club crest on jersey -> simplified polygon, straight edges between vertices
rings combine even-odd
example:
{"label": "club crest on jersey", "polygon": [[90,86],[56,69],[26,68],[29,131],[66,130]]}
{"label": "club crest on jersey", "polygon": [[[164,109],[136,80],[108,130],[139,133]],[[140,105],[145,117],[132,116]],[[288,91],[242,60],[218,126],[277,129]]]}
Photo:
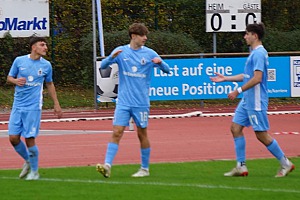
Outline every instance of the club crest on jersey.
{"label": "club crest on jersey", "polygon": [[146,63],[146,59],[143,57],[141,60],[141,65],[145,65]]}
{"label": "club crest on jersey", "polygon": [[38,71],[38,76],[41,76],[42,75],[42,71],[41,67]]}

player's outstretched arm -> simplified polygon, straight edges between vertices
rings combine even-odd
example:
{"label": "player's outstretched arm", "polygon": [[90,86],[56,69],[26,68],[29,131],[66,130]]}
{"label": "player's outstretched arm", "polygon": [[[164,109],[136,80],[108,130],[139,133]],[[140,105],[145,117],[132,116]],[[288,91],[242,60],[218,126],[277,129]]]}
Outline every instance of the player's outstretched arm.
{"label": "player's outstretched arm", "polygon": [[232,76],[225,76],[219,73],[214,73],[217,75],[214,77],[210,77],[210,80],[214,82],[222,82],[226,81],[233,82],[239,82],[243,81],[244,75],[245,74],[240,74]]}
{"label": "player's outstretched arm", "polygon": [[114,58],[116,58],[122,51],[120,48],[119,50],[113,51],[110,56],[107,57],[101,61],[101,65],[100,68],[104,69],[106,68],[113,63]]}
{"label": "player's outstretched arm", "polygon": [[219,73],[215,73],[216,76],[212,77],[210,77],[210,80],[214,82],[221,82],[226,81],[226,80],[225,76]]}
{"label": "player's outstretched arm", "polygon": [[119,50],[115,51],[112,55],[112,58],[114,58],[118,56],[122,51],[123,50]]}
{"label": "player's outstretched arm", "polygon": [[170,69],[169,65],[165,62],[159,57],[156,57],[152,59],[152,62],[158,65],[161,70],[166,73],[170,73]]}

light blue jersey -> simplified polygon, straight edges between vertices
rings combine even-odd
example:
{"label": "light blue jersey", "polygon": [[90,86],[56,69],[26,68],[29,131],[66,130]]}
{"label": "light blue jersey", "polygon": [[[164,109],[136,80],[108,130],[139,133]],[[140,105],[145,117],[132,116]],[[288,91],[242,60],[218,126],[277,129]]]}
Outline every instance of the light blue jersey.
{"label": "light blue jersey", "polygon": [[31,59],[29,53],[28,55],[20,56],[15,59],[8,75],[17,78],[24,77],[26,78],[26,82],[24,86],[16,86],[15,89],[13,108],[20,108],[23,110],[42,110],[42,99],[43,85],[44,81],[48,82],[52,82],[52,67],[49,61],[46,60],[41,57],[39,60],[35,60]]}
{"label": "light blue jersey", "polygon": [[244,84],[248,82],[254,76],[254,72],[257,70],[263,72],[262,82],[249,89],[244,92],[243,93],[242,103],[244,108],[248,110],[262,111],[268,109],[268,103],[267,80],[267,68],[269,63],[268,62],[268,54],[265,48],[261,45],[258,46],[258,47],[253,50],[252,51],[249,56],[246,62],[246,64],[244,70],[244,78],[243,82]]}
{"label": "light blue jersey", "polygon": [[[110,56],[101,61],[101,68],[106,68],[113,63],[117,63],[119,68],[119,78],[118,99],[117,104],[132,107],[150,107],[149,91],[151,78],[152,68],[155,67],[159,67],[163,71],[167,73],[169,72],[169,65],[163,61],[159,65],[152,62],[152,59],[159,56],[155,51],[145,46],[143,46],[137,50],[131,49],[129,43],[128,45],[120,46],[113,51]],[[123,50],[117,57],[113,58],[112,59],[112,55],[118,50]]]}

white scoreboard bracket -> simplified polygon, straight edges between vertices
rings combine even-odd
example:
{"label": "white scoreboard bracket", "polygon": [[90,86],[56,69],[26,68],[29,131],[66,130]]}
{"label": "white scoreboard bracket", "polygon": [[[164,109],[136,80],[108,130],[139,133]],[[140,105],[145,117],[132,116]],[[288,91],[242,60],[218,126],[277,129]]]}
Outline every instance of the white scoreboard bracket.
{"label": "white scoreboard bracket", "polygon": [[261,22],[261,0],[206,0],[206,32],[241,32],[245,31],[246,25],[248,24]]}

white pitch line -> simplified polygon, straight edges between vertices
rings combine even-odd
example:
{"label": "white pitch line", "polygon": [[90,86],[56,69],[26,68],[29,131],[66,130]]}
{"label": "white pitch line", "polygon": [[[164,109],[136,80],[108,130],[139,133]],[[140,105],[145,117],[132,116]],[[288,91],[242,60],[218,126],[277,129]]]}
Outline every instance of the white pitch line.
{"label": "white pitch line", "polygon": [[[106,180],[108,181],[98,180],[91,180],[71,179],[67,179],[47,178],[41,178],[37,181],[59,182],[78,183],[89,183],[87,184],[94,183],[101,184],[122,185],[147,185],[156,186],[177,187],[192,187],[196,188],[213,189],[237,190],[254,191],[274,192],[283,193],[299,193],[300,195],[300,190],[281,189],[265,188],[242,187],[238,187],[222,185],[212,185],[187,183],[187,184],[179,183],[175,183],[153,182],[141,182],[127,181],[123,182],[119,181],[112,181]],[[4,179],[19,180],[19,178],[13,177],[0,177],[0,179]]]}

